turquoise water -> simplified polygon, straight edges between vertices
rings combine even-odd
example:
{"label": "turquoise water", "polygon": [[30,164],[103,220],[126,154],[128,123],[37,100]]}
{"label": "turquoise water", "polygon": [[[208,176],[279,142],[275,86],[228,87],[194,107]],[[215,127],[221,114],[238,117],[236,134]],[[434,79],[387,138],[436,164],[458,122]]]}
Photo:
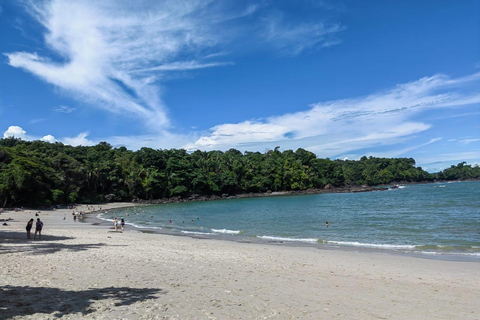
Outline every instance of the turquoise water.
{"label": "turquoise water", "polygon": [[[108,220],[118,217],[124,217],[127,223],[142,228],[151,228],[165,232],[196,236],[229,238],[242,241],[261,241],[291,243],[306,243],[327,247],[335,246],[418,253],[425,255],[444,255],[480,258],[480,182],[454,182],[419,185],[408,185],[387,191],[360,193],[326,194],[270,197],[145,206],[134,209],[120,209],[101,214],[100,218]],[[329,226],[324,225],[328,220]]]}

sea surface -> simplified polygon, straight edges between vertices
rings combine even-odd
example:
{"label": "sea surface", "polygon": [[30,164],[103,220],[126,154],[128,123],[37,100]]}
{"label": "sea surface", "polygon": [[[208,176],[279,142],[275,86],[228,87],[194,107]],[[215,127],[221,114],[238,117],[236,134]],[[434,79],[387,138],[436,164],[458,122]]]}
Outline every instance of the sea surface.
{"label": "sea surface", "polygon": [[316,246],[326,248],[341,248],[349,250],[369,250],[378,252],[408,254],[420,256],[459,260],[480,260],[480,181],[466,182],[437,183],[414,185],[401,185],[388,190],[362,193],[347,193],[265,197],[143,206],[133,208],[112,210],[100,214],[99,218],[110,221],[115,217],[126,219],[126,223],[143,229],[157,230],[158,232],[205,238],[217,238],[247,242],[266,242],[279,244]]}

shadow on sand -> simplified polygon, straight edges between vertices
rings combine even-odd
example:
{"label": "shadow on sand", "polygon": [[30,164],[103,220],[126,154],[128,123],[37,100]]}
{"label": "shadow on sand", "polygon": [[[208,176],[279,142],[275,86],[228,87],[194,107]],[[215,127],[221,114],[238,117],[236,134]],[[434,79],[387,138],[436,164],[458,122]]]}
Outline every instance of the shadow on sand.
{"label": "shadow on sand", "polygon": [[107,245],[103,243],[89,244],[69,244],[54,242],[51,241],[71,240],[74,237],[56,236],[51,235],[43,236],[41,240],[33,240],[26,239],[26,234],[22,232],[6,231],[0,231],[0,254],[13,253],[20,252],[34,254],[49,254],[64,250],[67,251],[83,251],[94,248],[98,248]]}
{"label": "shadow on sand", "polygon": [[[0,231],[0,244],[3,243],[29,243],[32,241],[26,238],[26,232],[8,231]],[[42,239],[38,240],[38,235],[36,240],[40,241],[51,241],[66,240],[75,239],[72,237],[59,236],[49,235],[42,235]],[[32,233],[31,235],[33,240],[34,235],[34,231],[32,228]]]}
{"label": "shadow on sand", "polygon": [[95,301],[109,299],[113,299],[115,307],[131,305],[139,301],[143,301],[157,298],[159,294],[166,294],[162,289],[144,288],[140,289],[124,287],[113,287],[80,291],[61,290],[57,288],[20,286],[5,286],[0,288],[0,313],[2,319],[9,319],[14,317],[31,315],[37,313],[52,314],[53,317],[61,317],[68,314],[80,313],[84,315],[97,311],[92,305]]}

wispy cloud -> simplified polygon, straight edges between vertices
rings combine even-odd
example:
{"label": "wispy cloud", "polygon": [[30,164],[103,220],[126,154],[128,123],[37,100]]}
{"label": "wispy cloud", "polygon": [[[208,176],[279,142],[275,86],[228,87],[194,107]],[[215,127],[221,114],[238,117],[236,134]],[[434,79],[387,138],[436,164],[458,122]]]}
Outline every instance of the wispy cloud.
{"label": "wispy cloud", "polygon": [[345,30],[345,27],[339,24],[328,24],[324,22],[317,22],[295,24],[291,24],[285,21],[282,13],[277,12],[266,17],[263,35],[266,41],[270,42],[276,46],[283,54],[296,55],[308,50],[316,48],[328,47],[339,44],[341,42],[337,35],[340,31]]}
{"label": "wispy cloud", "polygon": [[[75,97],[109,112],[141,118],[153,128],[163,130],[169,127],[170,122],[167,116],[167,110],[159,96],[159,88],[152,83],[152,73],[160,71],[188,70],[225,65],[225,63],[204,63],[194,60],[184,63],[174,61],[179,53],[183,55],[195,54],[215,43],[214,37],[207,30],[209,26],[200,26],[202,21],[196,20],[194,13],[203,11],[208,6],[208,2],[194,1],[180,4],[173,1],[148,2],[148,6],[132,6],[129,1],[81,1],[69,2],[55,0],[51,1],[26,2],[26,7],[29,11],[46,30],[44,37],[45,44],[60,59],[54,59],[29,52],[6,53],[10,66],[21,68],[70,93]],[[137,70],[145,71],[138,74]]]}
{"label": "wispy cloud", "polygon": [[66,106],[59,106],[52,109],[54,112],[63,113],[67,113],[67,114],[71,113],[77,109],[72,107]]}
{"label": "wispy cloud", "polygon": [[473,143],[475,142],[479,142],[480,140],[480,138],[465,138],[467,139],[463,139],[459,140],[459,142],[466,145],[467,144]]}
{"label": "wispy cloud", "polygon": [[[193,143],[185,146],[190,149],[223,149],[229,146],[256,146],[261,150],[267,145],[273,144],[286,146],[290,144],[305,147],[323,157],[341,156],[347,153],[366,148],[398,143],[419,133],[430,129],[432,125],[423,121],[418,115],[427,110],[458,107],[480,103],[480,93],[475,88],[480,81],[479,73],[461,78],[451,79],[443,75],[437,75],[400,85],[395,88],[363,97],[323,102],[312,105],[310,109],[300,112],[270,117],[264,120],[259,119],[233,124],[221,124],[210,129],[210,133],[205,134]],[[428,144],[439,141],[433,138]],[[407,153],[409,149],[397,151]]]}
{"label": "wispy cloud", "polygon": [[33,119],[29,121],[30,124],[34,124],[42,122],[48,120],[45,118],[36,118],[38,119]]}
{"label": "wispy cloud", "polygon": [[152,67],[144,69],[136,70],[136,72],[140,72],[163,71],[183,71],[201,69],[214,67],[223,66],[233,65],[233,62],[223,62],[205,63],[201,63],[197,61],[187,61],[183,62],[175,62]]}
{"label": "wispy cloud", "polygon": [[382,157],[398,157],[403,155],[407,155],[412,151],[417,150],[421,148],[434,143],[442,140],[442,138],[438,137],[439,138],[434,138],[430,140],[427,142],[409,147],[399,150],[391,150],[384,152],[376,152],[372,153],[372,152],[368,153],[369,156]]}
{"label": "wispy cloud", "polygon": [[[231,44],[235,38],[242,38],[254,45],[269,43],[289,54],[298,54],[308,49],[329,46],[339,42],[334,36],[343,26],[321,22],[309,23],[283,19],[281,11],[265,20],[265,11],[271,12],[272,3],[265,2],[247,1],[241,4],[234,4],[218,1],[142,1],[134,4],[129,0],[111,1],[87,1],[39,0],[22,2],[25,8],[44,28],[42,53],[32,52],[14,52],[6,53],[9,65],[27,71],[63,90],[71,96],[93,106],[128,118],[133,116],[142,119],[149,131],[163,132],[171,129],[168,109],[161,99],[161,82],[166,72],[187,71],[232,65],[232,62],[213,61],[232,49],[224,44]],[[56,108],[56,112],[68,112],[69,109]],[[253,29],[263,31],[251,34]]]}

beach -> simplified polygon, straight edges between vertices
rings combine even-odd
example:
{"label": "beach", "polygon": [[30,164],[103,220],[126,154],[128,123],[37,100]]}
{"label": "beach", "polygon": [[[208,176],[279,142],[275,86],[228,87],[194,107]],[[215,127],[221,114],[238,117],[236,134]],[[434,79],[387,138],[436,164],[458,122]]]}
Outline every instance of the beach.
{"label": "beach", "polygon": [[[436,260],[361,251],[323,250],[317,248],[284,246],[191,238],[141,232],[128,226],[125,232],[115,232],[111,226],[74,222],[69,209],[42,211],[38,215],[45,224],[41,240],[27,240],[25,226],[30,217],[36,220],[35,211],[5,212],[0,215],[1,219],[12,218],[8,226],[0,226],[0,319],[76,319],[83,317],[90,319],[480,319],[480,264],[476,262]],[[134,205],[129,203],[103,204],[102,209]],[[78,211],[87,211],[87,206],[80,206]]]}

